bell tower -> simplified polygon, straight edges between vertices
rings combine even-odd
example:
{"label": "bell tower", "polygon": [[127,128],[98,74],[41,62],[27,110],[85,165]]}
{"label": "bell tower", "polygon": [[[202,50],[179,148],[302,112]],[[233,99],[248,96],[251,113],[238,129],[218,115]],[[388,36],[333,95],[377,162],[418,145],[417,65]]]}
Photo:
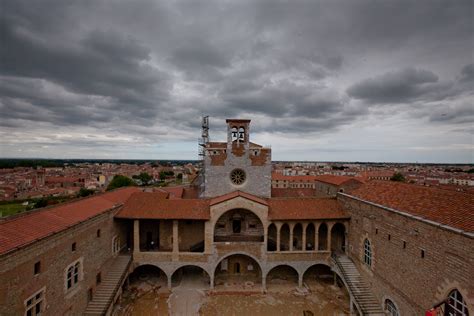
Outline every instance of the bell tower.
{"label": "bell tower", "polygon": [[203,179],[201,197],[212,197],[221,195],[236,191],[243,191],[252,194],[264,197],[270,197],[271,193],[271,149],[254,143],[250,142],[250,119],[227,119],[227,142],[209,142],[205,144],[204,151]]}

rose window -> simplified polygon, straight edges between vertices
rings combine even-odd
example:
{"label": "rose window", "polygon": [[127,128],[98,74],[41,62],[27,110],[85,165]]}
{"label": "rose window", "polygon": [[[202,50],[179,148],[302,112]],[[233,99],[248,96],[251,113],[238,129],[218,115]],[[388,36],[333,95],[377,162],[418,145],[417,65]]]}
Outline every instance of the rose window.
{"label": "rose window", "polygon": [[244,183],[246,179],[246,175],[244,171],[240,169],[236,169],[232,171],[230,175],[230,178],[233,184],[238,185],[240,185]]}

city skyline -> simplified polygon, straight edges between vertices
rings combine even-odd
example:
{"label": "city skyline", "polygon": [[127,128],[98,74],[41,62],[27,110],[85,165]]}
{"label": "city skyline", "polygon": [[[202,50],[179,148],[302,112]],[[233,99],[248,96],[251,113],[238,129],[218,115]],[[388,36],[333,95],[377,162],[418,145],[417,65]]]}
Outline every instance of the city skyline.
{"label": "city skyline", "polygon": [[211,115],[211,140],[224,141],[223,118],[251,118],[252,142],[272,146],[273,160],[404,162],[435,163],[474,163],[474,122],[473,87],[474,83],[472,2],[408,1],[378,3],[373,1],[347,2],[338,1],[306,2],[206,2],[98,1],[71,3],[60,1],[3,1],[0,23],[2,42],[0,50],[0,157],[32,158],[163,159],[197,159],[201,115]]}

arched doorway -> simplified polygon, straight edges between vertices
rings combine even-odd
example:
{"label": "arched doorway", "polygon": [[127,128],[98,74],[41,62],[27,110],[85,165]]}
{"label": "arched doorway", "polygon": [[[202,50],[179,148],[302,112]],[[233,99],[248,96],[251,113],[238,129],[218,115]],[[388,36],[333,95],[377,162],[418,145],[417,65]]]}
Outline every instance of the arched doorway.
{"label": "arched doorway", "polygon": [[267,248],[267,251],[276,251],[277,249],[277,229],[275,225],[275,224],[272,223],[268,228]]}
{"label": "arched doorway", "polygon": [[341,223],[337,223],[332,227],[331,232],[331,251],[341,252],[345,252],[345,226]]}
{"label": "arched doorway", "polygon": [[261,284],[261,278],[262,274],[260,265],[256,260],[249,256],[244,254],[236,254],[225,257],[216,266],[214,280],[215,287],[224,290],[247,290],[260,288]]}
{"label": "arched doorway", "polygon": [[306,241],[305,250],[310,251],[315,250],[315,227],[313,223],[309,223],[307,227],[306,228]]}
{"label": "arched doorway", "polygon": [[302,250],[302,236],[303,232],[302,225],[299,223],[298,223],[294,226],[293,231],[293,242],[292,240],[293,246],[293,250]]}
{"label": "arched doorway", "polygon": [[312,292],[322,296],[327,296],[336,297],[339,302],[341,306],[349,306],[350,302],[349,293],[342,280],[338,275],[334,273],[328,265],[324,264],[316,264],[311,266],[304,272],[303,277],[303,282]]}
{"label": "arched doorway", "polygon": [[226,212],[220,216],[215,225],[214,230],[214,242],[264,242],[264,232],[263,225],[257,215],[248,210],[242,209],[235,209]]}
{"label": "arched doorway", "polygon": [[327,245],[328,229],[326,224],[324,223],[323,223],[319,225],[318,232],[318,250],[327,250]]}
{"label": "arched doorway", "polygon": [[266,286],[269,291],[285,291],[298,286],[298,273],[295,268],[288,265],[280,265],[273,268],[267,273],[266,278]]}
{"label": "arched doorway", "polygon": [[137,267],[129,276],[130,286],[132,288],[137,287],[141,287],[145,284],[157,290],[161,288],[167,288],[167,275],[159,268],[156,266],[147,264],[143,265]]}
{"label": "arched doorway", "polygon": [[286,222],[285,224],[283,224],[280,230],[280,251],[287,251],[289,250],[290,238],[290,233],[289,226]]}
{"label": "arched doorway", "polygon": [[180,286],[184,286],[192,288],[209,288],[210,282],[210,277],[208,273],[202,268],[197,266],[191,265],[187,265],[177,269],[172,275],[172,286],[175,287]]}

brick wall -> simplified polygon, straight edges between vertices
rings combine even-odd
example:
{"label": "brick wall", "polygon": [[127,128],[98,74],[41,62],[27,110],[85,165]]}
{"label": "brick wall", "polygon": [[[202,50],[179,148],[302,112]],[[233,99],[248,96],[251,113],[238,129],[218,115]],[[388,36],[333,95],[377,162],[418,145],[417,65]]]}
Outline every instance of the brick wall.
{"label": "brick wall", "polygon": [[[87,292],[89,288],[95,288],[96,274],[100,272],[105,276],[107,263],[112,259],[112,238],[120,233],[121,223],[114,223],[113,212],[108,212],[55,235],[51,236],[10,254],[5,255],[0,258],[0,315],[21,315],[25,313],[24,301],[45,286],[45,315],[61,315],[69,313],[73,315],[81,314],[87,304]],[[67,266],[79,259],[83,262],[82,279],[76,286],[66,292],[65,279]],[[34,276],[34,263],[41,261],[41,272]],[[77,250],[72,252],[72,245],[75,241]],[[97,237],[97,229],[100,229],[100,237]],[[121,241],[122,246],[126,241],[124,237]]]}
{"label": "brick wall", "polygon": [[[471,279],[474,274],[474,243],[471,237],[435,226],[370,204],[352,199],[346,196],[339,195],[338,199],[351,216],[349,235],[349,254],[358,266],[361,272],[371,284],[374,291],[381,303],[387,298],[395,302],[399,308],[401,315],[420,315],[437,303],[445,299],[452,289],[457,288],[468,303],[473,314],[474,284]],[[367,237],[372,245],[373,260],[372,268],[368,268],[363,262],[364,241]],[[420,257],[423,249],[425,258]]]}

